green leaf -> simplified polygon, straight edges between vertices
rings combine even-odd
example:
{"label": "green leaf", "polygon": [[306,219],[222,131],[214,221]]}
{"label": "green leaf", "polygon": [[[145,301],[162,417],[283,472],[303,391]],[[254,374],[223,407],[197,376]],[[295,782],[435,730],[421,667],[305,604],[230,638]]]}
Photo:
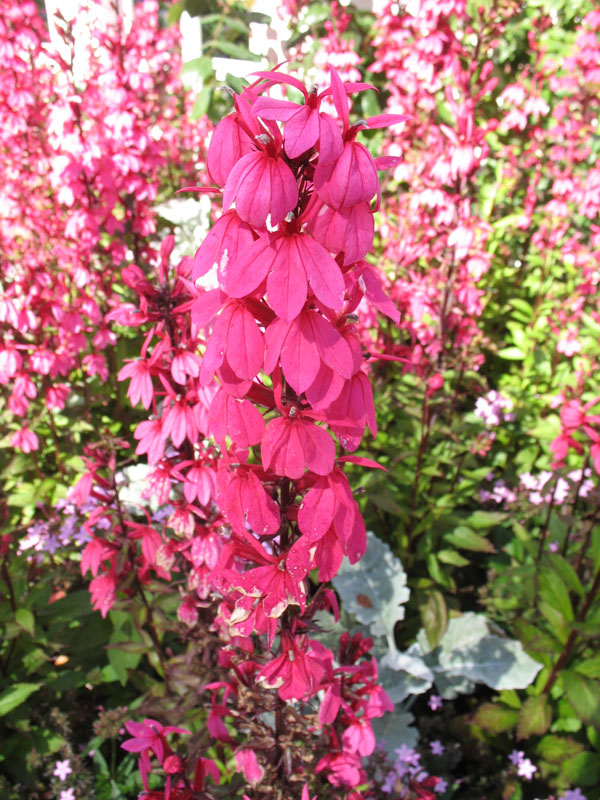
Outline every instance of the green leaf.
{"label": "green leaf", "polygon": [[596,654],[596,655],[586,659],[576,665],[575,670],[579,673],[591,678],[600,678],[600,653]]}
{"label": "green leaf", "polygon": [[453,531],[444,535],[444,540],[459,548],[479,552],[483,552],[492,553],[496,552],[494,546],[487,539],[464,526],[459,526]]}
{"label": "green leaf", "polygon": [[186,62],[183,66],[181,72],[182,76],[190,75],[197,76],[203,80],[206,80],[214,72],[213,68],[212,59],[208,56],[202,56]]}
{"label": "green leaf", "polygon": [[570,670],[565,670],[560,674],[565,689],[567,698],[575,713],[584,723],[599,727],[600,723],[600,682]]}
{"label": "green leaf", "polygon": [[27,700],[30,695],[39,690],[43,683],[16,683],[11,688],[0,694],[0,716],[4,716]]}
{"label": "green leaf", "polygon": [[566,779],[574,785],[594,787],[597,788],[600,783],[600,755],[589,752],[582,752],[572,758],[566,760],[562,766]]}
{"label": "green leaf", "polygon": [[466,566],[470,563],[469,560],[460,555],[457,551],[451,549],[437,550],[437,557],[442,563],[452,565],[450,566],[462,567]]}
{"label": "green leaf", "polygon": [[560,764],[567,759],[572,757],[583,751],[583,745],[569,737],[561,737],[553,735],[546,735],[541,739],[536,748],[536,752],[546,761],[552,764]]}
{"label": "green leaf", "polygon": [[541,736],[547,732],[550,726],[552,719],[552,713],[549,704],[547,694],[543,694],[536,697],[529,697],[525,702],[520,710],[517,731],[517,735],[519,739],[523,739],[528,738],[532,735]]}
{"label": "green leaf", "polygon": [[198,92],[191,113],[191,118],[195,120],[201,118],[208,112],[213,92],[213,88],[210,86],[205,86]]}
{"label": "green leaf", "polygon": [[553,569],[568,589],[583,597],[585,593],[578,576],[571,564],[562,556],[557,553],[548,553],[547,557],[550,561]]}
{"label": "green leaf", "polygon": [[442,593],[435,589],[431,589],[427,594],[427,598],[426,602],[419,605],[419,609],[423,626],[425,630],[430,647],[435,650],[448,624],[448,613],[446,604]]}
{"label": "green leaf", "polygon": [[504,733],[514,728],[517,724],[519,717],[519,711],[493,703],[488,702],[481,705],[478,709],[473,719],[474,723],[488,732],[494,734]]}
{"label": "green leaf", "polygon": [[498,351],[498,356],[506,360],[524,360],[524,353],[517,347],[513,346],[511,347],[504,348]]}
{"label": "green leaf", "polygon": [[167,15],[167,26],[169,27],[173,26],[178,23],[182,14],[185,9],[185,0],[177,0],[179,1],[170,6]]}
{"label": "green leaf", "polygon": [[465,521],[469,526],[478,529],[490,528],[500,524],[509,518],[508,514],[504,512],[478,510],[471,514]]}
{"label": "green leaf", "polygon": [[29,610],[25,608],[19,608],[15,614],[15,618],[17,625],[27,632],[33,637],[35,634],[35,619],[33,613]]}
{"label": "green leaf", "polygon": [[227,57],[243,60],[248,60],[256,62],[260,62],[262,57],[253,53],[247,48],[225,40],[213,41],[215,40],[208,42],[203,46],[203,50],[215,51],[223,53]]}
{"label": "green leaf", "polygon": [[556,414],[549,414],[548,416],[541,420],[532,428],[527,430],[527,434],[535,438],[546,441],[555,439],[561,432],[561,424],[560,417]]}
{"label": "green leaf", "polygon": [[539,597],[550,606],[558,611],[565,621],[570,622],[574,620],[574,614],[568,591],[565,587],[563,581],[556,572],[543,566],[539,571]]}

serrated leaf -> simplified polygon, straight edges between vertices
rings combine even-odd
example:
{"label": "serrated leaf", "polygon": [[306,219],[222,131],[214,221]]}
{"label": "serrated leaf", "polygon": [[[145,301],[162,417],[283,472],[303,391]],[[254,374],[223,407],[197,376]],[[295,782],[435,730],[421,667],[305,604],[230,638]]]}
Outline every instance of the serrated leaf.
{"label": "serrated leaf", "polygon": [[4,716],[26,701],[29,696],[39,690],[42,685],[41,683],[15,683],[12,687],[4,692],[0,696],[0,716]]}
{"label": "serrated leaf", "polygon": [[33,614],[29,609],[19,608],[15,614],[15,620],[18,626],[20,627],[33,637],[35,634],[35,619]]}
{"label": "serrated leaf", "polygon": [[523,739],[528,738],[532,735],[541,736],[546,733],[550,726],[552,719],[552,712],[548,700],[548,694],[543,694],[536,697],[529,697],[524,703],[520,711],[517,729],[517,735],[519,739]]}
{"label": "serrated leaf", "polygon": [[516,726],[519,718],[519,713],[517,710],[493,703],[483,703],[478,709],[473,719],[473,722],[488,732],[494,734],[503,733],[512,729]]}
{"label": "serrated leaf", "polygon": [[385,635],[393,640],[394,624],[404,618],[404,605],[410,597],[410,592],[406,584],[406,574],[399,559],[394,557],[389,547],[369,531],[367,535],[367,547],[365,555],[360,561],[352,566],[346,557],[333,583],[341,598],[346,611],[355,615],[358,621],[369,626],[373,635]]}
{"label": "serrated leaf", "polygon": [[552,764],[560,764],[567,759],[572,757],[583,751],[583,745],[569,737],[561,737],[553,735],[546,735],[538,744],[535,751],[540,755],[542,759]]}
{"label": "serrated leaf", "polygon": [[565,761],[562,766],[566,779],[574,785],[597,788],[600,783],[600,755],[589,752],[583,752]]}
{"label": "serrated leaf", "polygon": [[565,670],[560,674],[565,689],[567,698],[576,715],[586,724],[590,724],[598,728],[600,724],[600,682],[570,670]]}

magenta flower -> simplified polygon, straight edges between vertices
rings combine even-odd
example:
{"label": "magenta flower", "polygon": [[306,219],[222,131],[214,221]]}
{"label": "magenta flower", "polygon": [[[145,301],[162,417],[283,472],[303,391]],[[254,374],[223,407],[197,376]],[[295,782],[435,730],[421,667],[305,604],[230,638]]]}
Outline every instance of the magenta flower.
{"label": "magenta flower", "polygon": [[125,722],[126,729],[133,738],[129,739],[120,746],[129,752],[153,752],[161,763],[163,762],[168,745],[166,743],[166,737],[169,733],[190,734],[188,730],[172,726],[163,727],[160,723],[152,719],[146,719],[141,722],[129,721]]}

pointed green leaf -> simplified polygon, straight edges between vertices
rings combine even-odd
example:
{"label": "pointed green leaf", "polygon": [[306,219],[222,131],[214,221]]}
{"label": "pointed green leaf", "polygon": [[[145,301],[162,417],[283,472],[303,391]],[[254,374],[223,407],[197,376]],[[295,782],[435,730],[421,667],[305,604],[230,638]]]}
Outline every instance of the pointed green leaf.
{"label": "pointed green leaf", "polygon": [[11,687],[0,695],[0,716],[4,716],[27,700],[30,695],[39,690],[42,685],[41,683],[16,683]]}
{"label": "pointed green leaf", "polygon": [[525,702],[520,710],[517,731],[517,735],[519,739],[523,739],[528,738],[532,735],[541,736],[546,733],[550,726],[552,719],[552,714],[548,699],[548,695],[543,694],[536,697],[529,697]]}

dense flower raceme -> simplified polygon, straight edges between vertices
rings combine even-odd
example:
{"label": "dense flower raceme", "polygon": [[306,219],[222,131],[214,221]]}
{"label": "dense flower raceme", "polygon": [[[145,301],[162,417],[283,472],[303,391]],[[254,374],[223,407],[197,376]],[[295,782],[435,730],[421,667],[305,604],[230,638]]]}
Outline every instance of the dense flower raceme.
{"label": "dense flower raceme", "polygon": [[136,6],[134,25],[126,35],[117,18],[106,21],[103,3],[90,2],[62,32],[66,51],[74,52],[80,26],[89,25],[91,42],[85,53],[85,70],[78,75],[49,42],[47,29],[34,4],[1,2],[0,45],[4,58],[0,84],[0,173],[2,192],[0,211],[1,278],[0,283],[0,393],[11,415],[12,444],[27,454],[43,446],[37,427],[71,402],[74,384],[90,383],[95,376],[106,383],[115,335],[103,319],[110,307],[123,299],[116,291],[116,274],[127,260],[142,258],[158,223],[153,207],[159,193],[196,167],[208,128],[206,122],[192,126],[181,112],[187,100],[178,77],[177,32],[158,28],[158,4],[150,0]]}
{"label": "dense flower raceme", "polygon": [[[151,324],[141,359],[122,368],[120,379],[130,379],[129,398],[153,410],[154,418],[137,426],[138,454],[146,453],[167,498],[172,481],[181,495],[175,515],[190,517],[182,532],[193,552],[216,553],[209,574],[183,602],[179,616],[193,624],[198,599],[221,596],[215,627],[229,647],[221,653],[222,665],[238,677],[215,685],[209,729],[225,742],[232,738],[220,717],[235,716],[240,683],[266,696],[270,704],[315,700],[318,691],[325,691],[311,734],[328,750],[317,771],[345,792],[366,779],[361,762],[376,746],[370,721],[392,707],[378,683],[375,663],[363,659],[370,645],[354,645],[351,663],[342,656],[338,668],[331,652],[311,636],[315,611],[333,606],[333,594],[316,590],[309,576],[323,584],[335,576],[345,554],[354,564],[366,550],[365,526],[342,467],[345,460],[365,461],[338,451],[354,452],[367,428],[377,433],[372,393],[354,324],[356,308],[364,296],[396,320],[398,315],[382,290],[376,269],[363,260],[372,243],[374,228],[371,202],[378,197],[377,169],[396,162],[376,159],[356,139],[361,127],[381,127],[405,119],[388,114],[351,125],[347,92],[368,90],[365,84],[343,84],[333,69],[330,88],[308,92],[296,79],[277,72],[261,73],[257,82],[234,99],[235,110],[216,127],[206,158],[210,177],[223,192],[223,212],[194,257],[178,265],[174,282],[166,278],[172,241],[163,242],[157,289],[137,266],[128,267],[123,278],[140,297],[139,310],[118,306],[108,318],[122,324]],[[297,784],[303,763],[278,765],[276,747],[248,756],[241,742],[237,762],[250,784],[259,786],[263,775],[283,768],[284,780]],[[87,553],[101,553],[94,566],[115,583],[114,560],[99,539],[87,545],[83,569],[93,563]],[[270,99],[264,92],[278,82],[299,90],[304,103]],[[211,270],[216,271],[217,288],[205,290],[197,284]],[[336,118],[319,108],[325,97],[332,97]],[[216,441],[214,451],[202,437]]]}
{"label": "dense flower raceme", "polygon": [[[399,307],[407,340],[396,351],[411,363],[410,369],[427,377],[442,366],[478,367],[483,362],[481,320],[489,269],[498,252],[491,222],[504,213],[501,201],[491,202],[480,194],[481,179],[524,189],[519,195],[522,208],[508,219],[516,241],[522,238],[526,246],[514,262],[517,284],[524,278],[521,271],[525,262],[542,262],[542,279],[549,274],[548,252],[557,251],[575,277],[578,292],[565,301],[565,283],[554,281],[544,299],[542,316],[556,341],[556,352],[569,359],[583,351],[578,328],[586,313],[597,319],[595,299],[598,264],[598,229],[594,223],[600,200],[597,169],[590,165],[591,144],[598,113],[598,94],[589,88],[597,82],[599,12],[591,11],[578,24],[569,56],[559,63],[548,54],[543,33],[553,25],[549,15],[538,16],[528,38],[529,61],[514,83],[498,86],[495,53],[500,53],[504,32],[522,4],[513,3],[470,11],[462,1],[443,3],[424,1],[404,7],[389,2],[377,23],[375,61],[367,68],[385,75],[389,112],[409,114],[410,122],[390,133],[386,152],[404,157],[394,172],[402,191],[383,208],[382,243],[394,271],[389,292]],[[497,156],[505,166],[499,179],[485,172],[489,156]]]}

